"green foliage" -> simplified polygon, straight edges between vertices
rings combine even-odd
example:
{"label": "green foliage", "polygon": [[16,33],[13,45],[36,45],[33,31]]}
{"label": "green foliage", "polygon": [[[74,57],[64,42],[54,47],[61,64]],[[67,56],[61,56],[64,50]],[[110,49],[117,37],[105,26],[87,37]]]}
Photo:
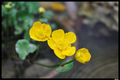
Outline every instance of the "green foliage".
{"label": "green foliage", "polygon": [[54,15],[52,11],[47,11],[43,14],[43,18],[44,17],[48,19],[51,19],[53,16]]}
{"label": "green foliage", "polygon": [[43,22],[47,23],[48,21],[48,19],[46,18],[42,18],[41,17],[40,22],[45,23]]}
{"label": "green foliage", "polygon": [[[15,31],[14,32],[15,35],[19,35],[20,34],[27,29],[25,28],[31,26],[32,26],[34,19],[34,14],[37,14],[38,10],[38,4],[40,3],[36,2],[7,2],[4,4],[2,4],[2,24],[3,30],[5,30],[6,32],[8,26],[9,27],[14,27]],[[5,7],[6,3],[7,4],[9,4],[13,7],[9,9],[7,9]]]}
{"label": "green foliage", "polygon": [[22,60],[24,60],[29,53],[33,53],[37,48],[36,45],[29,43],[29,41],[25,39],[20,39],[22,40],[18,40],[15,47],[17,53]]}
{"label": "green foliage", "polygon": [[3,4],[2,7],[2,16],[6,15],[7,13],[6,9],[5,8]]}
{"label": "green foliage", "polygon": [[55,29],[56,28],[56,24],[52,24],[50,25],[52,29]]}
{"label": "green foliage", "polygon": [[26,31],[24,35],[24,39],[27,39],[29,42],[30,38],[29,33],[29,29],[26,29]]}
{"label": "green foliage", "polygon": [[73,66],[73,62],[69,63],[63,66],[64,67],[56,68],[56,72],[62,72],[69,71]]}
{"label": "green foliage", "polygon": [[38,2],[27,2],[26,5],[28,9],[29,13],[36,14],[38,11]]}

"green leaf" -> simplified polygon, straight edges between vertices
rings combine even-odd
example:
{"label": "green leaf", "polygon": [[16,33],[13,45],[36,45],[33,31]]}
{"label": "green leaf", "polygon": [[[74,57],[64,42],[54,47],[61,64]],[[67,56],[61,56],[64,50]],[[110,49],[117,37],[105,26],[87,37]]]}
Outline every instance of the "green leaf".
{"label": "green leaf", "polygon": [[36,14],[38,11],[38,4],[40,3],[36,2],[31,2],[33,3],[29,2],[26,2],[26,7],[27,5],[28,11],[29,13]]}
{"label": "green leaf", "polygon": [[42,18],[41,17],[40,22],[48,22],[48,19],[44,18]]}
{"label": "green leaf", "polygon": [[3,29],[7,29],[7,24],[6,20],[3,20],[2,23],[2,27]]}
{"label": "green leaf", "polygon": [[24,35],[24,39],[30,40],[29,33],[29,31],[27,30]]}
{"label": "green leaf", "polygon": [[9,13],[12,18],[16,17],[17,11],[18,10],[14,8],[12,9],[11,9]]}
{"label": "green leaf", "polygon": [[20,39],[22,40],[18,40],[15,47],[17,53],[22,60],[24,60],[29,53],[33,53],[37,48],[36,45],[29,43],[29,41],[25,39]]}
{"label": "green leaf", "polygon": [[14,34],[17,35],[21,34],[23,32],[23,28],[17,25],[16,24]]}
{"label": "green leaf", "polygon": [[50,19],[52,18],[54,14],[53,13],[52,11],[46,11],[43,15],[43,17]]}
{"label": "green leaf", "polygon": [[62,72],[69,71],[73,66],[73,62],[69,63],[63,66],[64,67],[56,68],[56,72]]}
{"label": "green leaf", "polygon": [[63,60],[64,59],[59,59],[59,63],[62,64]]}
{"label": "green leaf", "polygon": [[54,24],[52,24],[50,25],[52,29],[55,29],[56,27],[56,25]]}
{"label": "green leaf", "polygon": [[2,6],[2,16],[4,16],[7,12],[3,4]]}
{"label": "green leaf", "polygon": [[29,52],[32,53],[37,49],[36,45],[32,44],[29,44]]}
{"label": "green leaf", "polygon": [[33,16],[29,15],[29,17],[26,17],[24,21],[24,25],[27,27],[24,28],[28,30],[30,28],[27,26],[32,26],[32,25],[34,21],[34,20]]}

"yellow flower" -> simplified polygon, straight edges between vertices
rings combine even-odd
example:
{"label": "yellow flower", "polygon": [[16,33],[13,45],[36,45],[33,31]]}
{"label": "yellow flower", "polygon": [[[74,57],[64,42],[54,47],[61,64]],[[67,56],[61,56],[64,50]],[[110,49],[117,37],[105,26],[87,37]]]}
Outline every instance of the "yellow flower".
{"label": "yellow flower", "polygon": [[89,62],[91,57],[91,55],[88,50],[89,49],[83,48],[82,48],[78,50],[75,55],[75,59],[79,62],[84,64],[85,62]]}
{"label": "yellow flower", "polygon": [[44,23],[42,24],[41,22],[37,21],[35,22],[34,23],[32,27],[29,32],[30,36],[33,40],[40,41],[45,41],[49,39],[51,34],[51,30],[52,31],[50,26],[49,25]]}
{"label": "yellow flower", "polygon": [[10,9],[12,6],[8,4],[7,5],[6,3],[5,8]]}
{"label": "yellow flower", "polygon": [[56,3],[51,4],[51,8],[54,10],[59,11],[64,11],[66,8],[63,4],[55,2]]}
{"label": "yellow flower", "polygon": [[52,32],[52,37],[47,41],[50,48],[53,49],[55,54],[58,58],[63,59],[67,56],[71,56],[74,55],[74,54],[76,50],[77,49],[73,46],[70,45],[76,41],[76,36],[73,32],[63,33],[65,32],[61,29],[59,29]]}
{"label": "yellow flower", "polygon": [[41,7],[39,9],[38,7],[38,12],[41,13],[45,13],[45,8]]}

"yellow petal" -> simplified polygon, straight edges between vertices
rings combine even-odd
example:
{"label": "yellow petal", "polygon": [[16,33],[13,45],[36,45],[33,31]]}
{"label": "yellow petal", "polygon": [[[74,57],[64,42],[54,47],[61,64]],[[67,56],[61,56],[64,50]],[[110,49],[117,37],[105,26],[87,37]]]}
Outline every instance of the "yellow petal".
{"label": "yellow petal", "polygon": [[90,61],[91,56],[88,50],[89,49],[83,48],[82,48],[78,50],[75,55],[75,59],[79,62],[84,64],[86,62]]}
{"label": "yellow petal", "polygon": [[48,41],[47,39],[47,42],[50,48],[53,49],[57,46],[56,45],[54,41],[53,41],[51,37]]}
{"label": "yellow petal", "polygon": [[57,57],[61,59],[65,59],[65,55],[62,55],[62,51],[56,48],[55,50],[54,48],[54,52]]}
{"label": "yellow petal", "polygon": [[69,47],[69,48],[62,52],[62,54],[66,55],[67,56],[73,56],[76,50],[76,47]]}
{"label": "yellow petal", "polygon": [[35,27],[39,28],[41,24],[41,22],[39,21],[35,21],[37,22],[34,22],[32,27],[34,27],[37,28]]}
{"label": "yellow petal", "polygon": [[64,40],[62,40],[58,42],[57,41],[56,45],[59,49],[64,50],[71,44],[66,43],[68,42]]}
{"label": "yellow petal", "polygon": [[57,2],[53,2],[55,3],[51,4],[52,9],[58,11],[63,11],[67,8],[62,4]]}
{"label": "yellow petal", "polygon": [[48,40],[48,37],[45,37],[42,32],[40,35],[40,31],[38,35],[34,28],[31,28],[29,34],[30,34],[30,38],[34,39],[32,40],[40,41],[44,41]]}
{"label": "yellow petal", "polygon": [[51,31],[51,27],[49,25],[45,24],[41,24],[41,22],[37,21],[33,24],[32,28],[31,28],[29,33],[31,38],[34,40],[39,41],[44,41],[48,40],[49,36],[50,38]]}
{"label": "yellow petal", "polygon": [[44,30],[43,30],[45,35],[48,37],[50,37],[52,31],[51,27],[47,24],[44,26]]}
{"label": "yellow petal", "polygon": [[32,38],[34,40],[39,41],[39,38],[36,37],[34,28],[31,28],[29,32],[30,36],[30,38]]}
{"label": "yellow petal", "polygon": [[69,42],[70,43],[74,43],[76,40],[76,36],[74,32],[67,32],[69,33],[65,33],[65,40]]}
{"label": "yellow petal", "polygon": [[33,27],[32,29],[31,27],[29,34],[30,34],[30,38],[34,39],[32,40],[40,41],[44,41],[48,40],[48,37],[45,36],[43,32],[38,30],[38,29]]}
{"label": "yellow petal", "polygon": [[60,29],[56,30],[52,32],[52,37],[55,42],[59,42],[63,40],[64,38],[64,30]]}

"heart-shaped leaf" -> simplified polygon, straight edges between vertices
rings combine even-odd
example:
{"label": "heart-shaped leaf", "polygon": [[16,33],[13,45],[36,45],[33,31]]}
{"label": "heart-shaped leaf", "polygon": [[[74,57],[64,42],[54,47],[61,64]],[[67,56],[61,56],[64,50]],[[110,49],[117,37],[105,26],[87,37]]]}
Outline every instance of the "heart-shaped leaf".
{"label": "heart-shaped leaf", "polygon": [[69,71],[73,66],[73,62],[72,62],[70,63],[69,63],[65,65],[62,67],[60,67],[56,69],[56,72],[62,72]]}
{"label": "heart-shaped leaf", "polygon": [[33,53],[37,48],[36,45],[29,43],[29,41],[25,39],[20,39],[22,40],[18,40],[15,47],[17,53],[22,60],[24,60],[29,53]]}

